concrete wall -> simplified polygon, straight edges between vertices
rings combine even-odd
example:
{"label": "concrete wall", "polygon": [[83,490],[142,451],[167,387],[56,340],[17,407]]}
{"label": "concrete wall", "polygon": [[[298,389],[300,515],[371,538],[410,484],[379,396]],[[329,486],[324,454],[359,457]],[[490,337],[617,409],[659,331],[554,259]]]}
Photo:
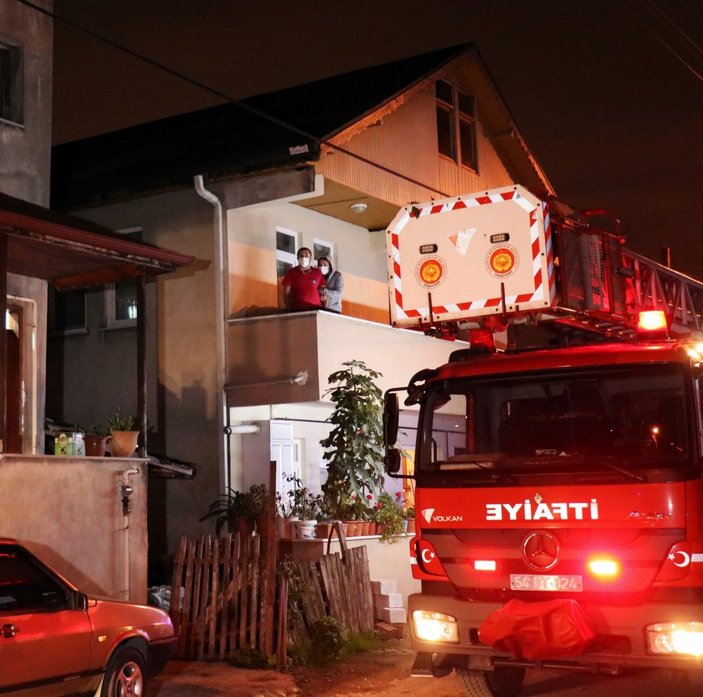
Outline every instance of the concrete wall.
{"label": "concrete wall", "polygon": [[[21,123],[0,122],[0,191],[15,197],[45,206],[49,203],[49,179],[51,136],[52,90],[53,29],[52,18],[16,2],[2,2],[0,6],[0,42],[7,46],[21,47],[23,54],[23,117]],[[52,0],[38,0],[37,4],[49,10],[54,6]]]}
{"label": "concrete wall", "polygon": [[[23,54],[23,116],[20,124],[0,120],[0,192],[41,205],[48,205],[51,137],[53,32],[52,18],[16,2],[2,2],[0,6],[0,43],[12,47],[21,47]],[[31,331],[35,334],[36,348],[34,355],[35,374],[29,374],[25,360],[23,377],[26,385],[35,384],[38,388],[26,394],[27,412],[22,416],[26,428],[33,428],[23,446],[25,453],[41,451],[44,411],[44,395],[46,344],[46,307],[47,287],[44,281],[11,275],[8,278],[8,295],[26,299],[36,304],[36,311],[31,321]],[[40,0],[37,4],[49,10],[54,6],[52,0]],[[21,321],[30,322],[26,315]]]}
{"label": "concrete wall", "polygon": [[[2,535],[19,540],[84,592],[144,603],[147,595],[147,532],[146,521],[147,479],[145,463],[140,459],[40,457],[5,455],[0,457],[0,508],[3,520]],[[122,484],[132,486],[132,492],[129,498],[130,512],[125,517],[122,502]]]}
{"label": "concrete wall", "polygon": [[[142,227],[144,241],[196,257],[196,261],[188,268],[160,277],[149,286],[148,311],[148,386],[149,452],[166,454],[196,464],[198,470],[196,480],[151,480],[149,504],[149,527],[152,561],[157,567],[176,551],[181,534],[197,534],[212,527],[197,520],[219,494],[224,436],[220,427],[221,409],[216,346],[219,317],[216,313],[214,256],[215,248],[213,209],[191,189],[79,212],[81,216],[113,229]],[[136,329],[102,330],[102,293],[95,290],[95,300],[90,304],[89,335],[82,337],[65,337],[58,367],[52,354],[50,369],[63,371],[63,420],[84,423],[104,420],[121,403],[123,412],[134,413],[136,409]],[[77,378],[90,365],[89,379],[99,381],[99,390]]]}

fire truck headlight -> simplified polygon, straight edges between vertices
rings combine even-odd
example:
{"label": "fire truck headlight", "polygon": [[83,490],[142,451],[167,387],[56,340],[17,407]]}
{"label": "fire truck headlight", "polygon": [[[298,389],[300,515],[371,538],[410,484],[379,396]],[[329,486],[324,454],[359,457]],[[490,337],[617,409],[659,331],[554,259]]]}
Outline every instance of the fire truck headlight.
{"label": "fire truck headlight", "polygon": [[449,615],[433,612],[418,610],[414,610],[412,617],[413,625],[415,636],[419,639],[424,641],[454,643],[459,643],[458,630],[458,626],[455,618]]}
{"label": "fire truck headlight", "polygon": [[651,653],[662,654],[675,654],[697,656],[703,655],[703,622],[675,622],[671,623],[663,623],[647,626],[647,638],[648,648]]}

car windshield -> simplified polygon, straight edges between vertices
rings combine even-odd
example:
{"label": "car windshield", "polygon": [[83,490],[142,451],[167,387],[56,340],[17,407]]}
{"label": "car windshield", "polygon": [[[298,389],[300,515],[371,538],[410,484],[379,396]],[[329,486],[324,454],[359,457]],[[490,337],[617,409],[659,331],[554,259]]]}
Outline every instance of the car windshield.
{"label": "car windshield", "polygon": [[419,437],[417,467],[421,470],[502,471],[532,471],[543,470],[567,472],[576,469],[609,468],[622,471],[677,466],[689,459],[689,436],[685,419],[688,409],[683,369],[680,365],[622,366],[583,370],[572,369],[543,374],[520,374],[438,382],[427,394]]}

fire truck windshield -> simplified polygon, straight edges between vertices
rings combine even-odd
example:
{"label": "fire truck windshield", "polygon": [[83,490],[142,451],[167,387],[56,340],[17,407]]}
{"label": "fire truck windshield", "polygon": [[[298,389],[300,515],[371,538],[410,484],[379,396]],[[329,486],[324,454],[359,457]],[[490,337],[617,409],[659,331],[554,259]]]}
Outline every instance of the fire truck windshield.
{"label": "fire truck windshield", "polygon": [[417,471],[458,471],[485,476],[487,471],[524,473],[547,470],[551,472],[598,471],[609,468],[628,474],[646,469],[681,467],[690,460],[690,437],[686,417],[690,409],[683,367],[675,364],[640,365],[561,370],[548,373],[495,375],[449,380],[436,384],[426,393],[418,440]]}

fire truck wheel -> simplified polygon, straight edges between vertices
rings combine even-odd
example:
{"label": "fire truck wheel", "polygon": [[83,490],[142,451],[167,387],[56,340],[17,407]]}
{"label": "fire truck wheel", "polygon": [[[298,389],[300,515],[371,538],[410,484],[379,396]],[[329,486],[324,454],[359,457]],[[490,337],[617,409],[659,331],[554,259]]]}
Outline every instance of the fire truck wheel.
{"label": "fire truck wheel", "polygon": [[464,686],[466,697],[514,697],[522,687],[525,675],[525,668],[498,668],[493,671],[473,671],[469,670],[457,671]]}

